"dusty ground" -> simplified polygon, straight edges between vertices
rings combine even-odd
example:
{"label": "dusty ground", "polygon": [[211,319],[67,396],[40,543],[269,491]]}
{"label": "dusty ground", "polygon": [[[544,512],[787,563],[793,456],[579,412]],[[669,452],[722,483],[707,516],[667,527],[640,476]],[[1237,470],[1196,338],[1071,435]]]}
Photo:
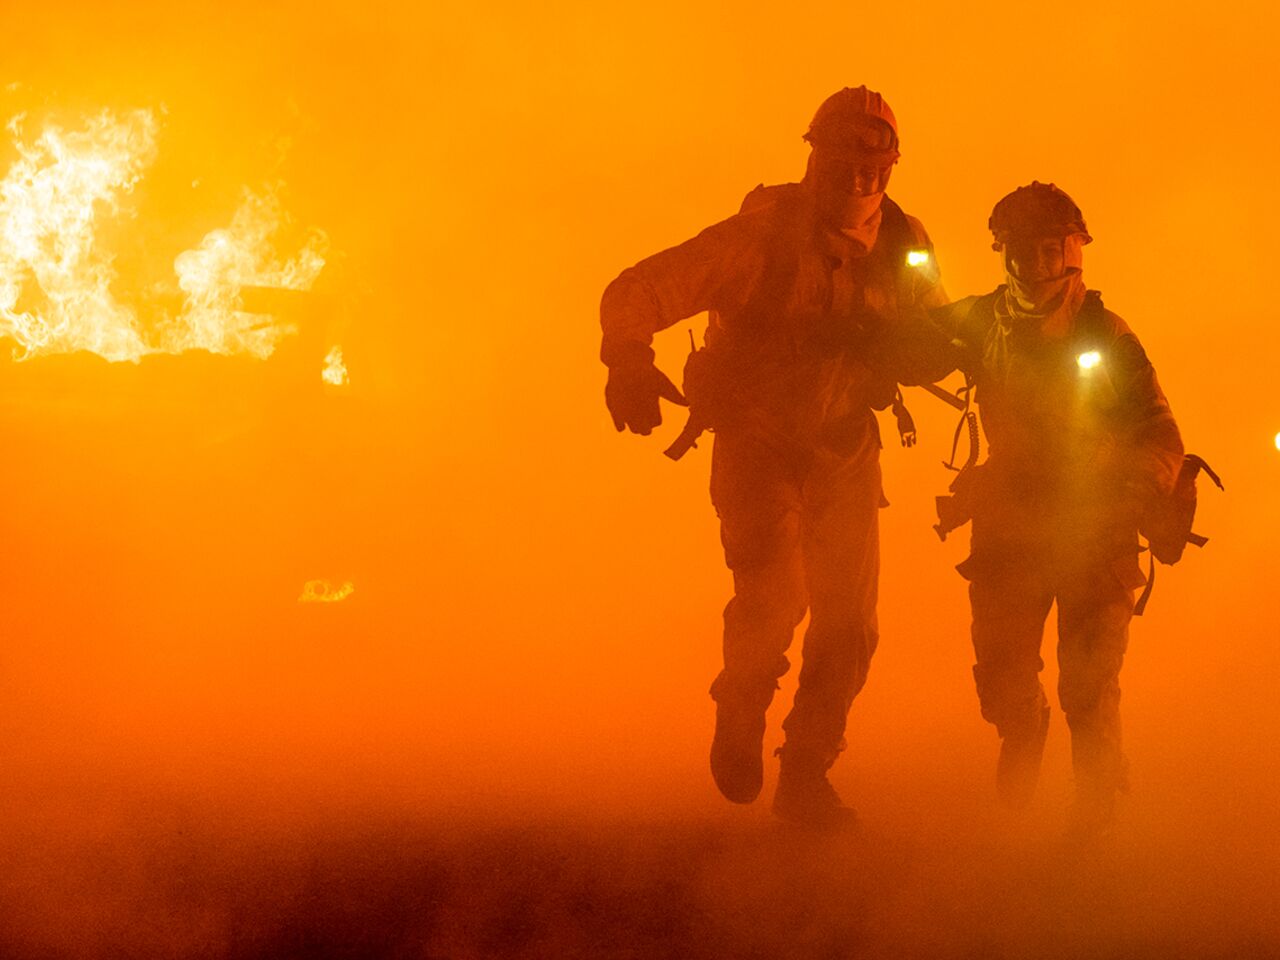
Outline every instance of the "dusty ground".
{"label": "dusty ground", "polygon": [[1280,951],[1272,888],[1260,864],[1221,863],[1217,853],[1185,837],[1160,837],[1133,824],[1131,806],[1114,837],[1085,848],[1062,845],[1048,824],[925,810],[915,825],[899,816],[832,839],[780,827],[761,812],[726,809],[624,820],[553,815],[521,823],[485,821],[462,813],[430,821],[409,815],[350,819],[300,809],[287,819],[245,806],[236,811],[210,809],[194,798],[159,797],[101,779],[37,806],[8,806],[1,899],[0,954],[7,957],[288,958],[834,958],[1265,957]]}

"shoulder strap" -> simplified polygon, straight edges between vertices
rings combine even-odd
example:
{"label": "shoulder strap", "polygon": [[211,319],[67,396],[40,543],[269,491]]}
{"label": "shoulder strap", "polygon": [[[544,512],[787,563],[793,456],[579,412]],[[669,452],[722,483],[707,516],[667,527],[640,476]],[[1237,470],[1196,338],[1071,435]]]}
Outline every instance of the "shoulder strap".
{"label": "shoulder strap", "polygon": [[1109,341],[1114,338],[1115,331],[1108,321],[1108,316],[1099,290],[1087,290],[1076,318],[1077,339],[1090,341],[1100,347],[1109,346]]}
{"label": "shoulder strap", "polygon": [[906,253],[916,245],[916,238],[905,213],[893,200],[886,195],[881,202],[882,217],[880,231],[886,242],[886,250],[895,255],[901,252],[904,266]]}
{"label": "shoulder strap", "polygon": [[917,283],[916,267],[912,266],[909,256],[914,249],[931,249],[917,235],[904,211],[886,195],[881,202],[882,218],[875,252],[890,265],[895,275],[899,302],[905,303],[911,299]]}

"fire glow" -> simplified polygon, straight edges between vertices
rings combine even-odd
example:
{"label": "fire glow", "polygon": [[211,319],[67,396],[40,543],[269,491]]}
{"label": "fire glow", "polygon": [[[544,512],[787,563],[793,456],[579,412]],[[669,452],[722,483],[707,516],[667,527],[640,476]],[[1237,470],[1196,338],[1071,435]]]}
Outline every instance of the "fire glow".
{"label": "fire glow", "polygon": [[325,357],[325,364],[322,374],[322,381],[332,386],[344,386],[348,384],[348,374],[341,346],[333,346]]}
{"label": "fire glow", "polygon": [[36,138],[24,140],[24,116],[18,115],[8,124],[18,156],[0,185],[0,338],[12,339],[14,360],[86,350],[112,361],[138,361],[145,355],[195,350],[265,359],[293,329],[288,323],[244,311],[240,289],[250,286],[309,291],[324,266],[328,242],[322,230],[310,229],[293,257],[281,258],[275,247],[276,236],[290,223],[277,184],[246,191],[228,226],[211,231],[194,247],[174,258],[174,311],[161,299],[138,296],[131,303],[118,299],[112,288],[117,278],[112,255],[98,240],[102,223],[132,215],[126,201],[157,156],[158,122],[149,109],[117,114],[105,109],[72,131],[47,122]]}
{"label": "fire glow", "polygon": [[351,581],[335,582],[321,579],[307,581],[304,585],[301,593],[298,598],[298,603],[338,603],[344,601],[356,591],[354,585]]}

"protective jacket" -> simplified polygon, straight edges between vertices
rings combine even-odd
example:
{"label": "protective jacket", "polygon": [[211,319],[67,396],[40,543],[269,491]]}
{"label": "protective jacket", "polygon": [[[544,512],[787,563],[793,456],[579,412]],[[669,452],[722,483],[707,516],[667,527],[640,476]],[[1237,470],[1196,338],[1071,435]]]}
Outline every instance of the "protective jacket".
{"label": "protective jacket", "polygon": [[[924,226],[885,197],[869,251],[864,237],[847,237],[822,225],[815,216],[808,189],[801,183],[758,187],[747,196],[739,213],[682,244],[650,257],[623,272],[605,291],[601,307],[605,359],[627,341],[649,344],[655,332],[703,311],[711,311],[706,347],[720,360],[713,427],[734,426],[808,448],[825,445],[853,449],[875,430],[870,409],[885,406],[891,398],[894,380],[912,377],[910,344],[926,323],[922,308],[945,303]],[[908,266],[908,251],[916,250],[919,266]],[[874,458],[874,442],[865,454]]]}
{"label": "protective jacket", "polygon": [[[1138,582],[1136,533],[1143,500],[1171,491],[1184,455],[1178,429],[1150,362],[1136,337],[1120,317],[1104,308],[1099,292],[1089,290],[1064,336],[1048,337],[1003,309],[1005,287],[990,294],[961,300],[939,311],[953,344],[952,360],[932,372],[957,364],[971,376],[989,450],[988,461],[957,489],[970,515],[998,513],[1001,525],[1010,524],[1029,540],[1072,540],[1085,552],[1086,542],[1125,561],[1123,579]],[[969,568],[986,562],[978,555]]]}
{"label": "protective jacket", "polygon": [[990,460],[998,468],[1051,488],[1057,498],[1100,497],[1119,488],[1156,491],[1170,491],[1182,459],[1182,443],[1172,413],[1140,342],[1121,318],[1104,307],[1099,292],[1089,290],[1067,336],[1055,339],[1043,337],[1038,330],[1021,327],[1015,318],[1000,310],[1004,287],[984,297],[969,298],[951,306],[955,335],[964,352],[960,363],[972,371],[980,413],[990,445]]}

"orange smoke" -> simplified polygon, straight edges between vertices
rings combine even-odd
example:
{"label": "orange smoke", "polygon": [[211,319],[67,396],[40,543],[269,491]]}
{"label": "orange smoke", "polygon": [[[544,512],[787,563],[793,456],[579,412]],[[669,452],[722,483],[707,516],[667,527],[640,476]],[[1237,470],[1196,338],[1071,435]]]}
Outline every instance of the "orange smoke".
{"label": "orange smoke", "polygon": [[[615,434],[604,408],[596,313],[602,288],[624,267],[731,214],[752,187],[801,177],[812,110],[835,89],[865,83],[884,92],[900,123],[903,152],[887,190],[928,228],[951,296],[988,291],[1001,279],[985,222],[997,198],[1032,179],[1057,181],[1082,206],[1092,235],[1083,276],[1140,335],[1187,439],[1228,485],[1203,491],[1198,528],[1211,542],[1166,570],[1133,634],[1120,684],[1134,782],[1127,847],[1093,874],[1082,864],[1023,885],[1017,830],[989,811],[995,742],[973,694],[961,534],[936,542],[932,496],[943,492],[955,411],[915,390],[905,390],[921,439],[913,450],[886,447],[879,646],[835,782],[884,845],[892,902],[840,900],[820,918],[867,918],[888,936],[911,919],[949,955],[942,916],[987,923],[993,898],[1060,921],[1058,945],[1087,929],[1108,931],[1103,956],[1157,930],[1205,955],[1235,931],[1280,943],[1270,892],[1280,861],[1274,840],[1280,619],[1273,604],[1280,512],[1275,361],[1280,345],[1270,273],[1280,206],[1276,10],[1264,5],[957,5],[487,4],[138,3],[4,5],[0,117],[23,116],[0,147],[0,329],[25,362],[0,351],[1,712],[7,944],[14,956],[124,953],[184,957],[239,931],[256,904],[336,903],[359,915],[344,868],[383,861],[333,840],[382,825],[383,847],[417,863],[433,859],[412,831],[469,840],[459,815],[555,823],[599,814],[666,825],[680,817],[726,827],[687,858],[754,849],[768,818],[721,804],[706,768],[723,607],[731,589],[708,496],[709,443],[674,465],[660,454],[679,428],[677,412],[648,440]],[[573,845],[549,842],[555,854],[523,873],[496,854],[453,886],[414,886],[423,901],[454,897],[439,930],[487,930],[489,916],[535,931],[558,903],[568,932],[615,889],[614,917],[630,917],[625,856],[576,876]],[[803,877],[826,848],[787,861],[735,856],[699,875],[698,911],[746,930],[771,907],[742,877]],[[340,336],[307,343],[307,322],[256,308],[246,286],[303,289],[347,318]],[[1071,789],[1066,732],[1056,707],[1035,824],[1051,834]],[[658,338],[659,364],[677,380],[696,318]],[[219,915],[192,891],[231,888],[244,892]],[[953,848],[1001,873],[1002,885],[947,858]],[[770,750],[794,683],[794,665],[770,717]],[[316,597],[355,587],[342,602],[299,602],[309,581]],[[265,864],[257,842],[270,834],[282,853]]]}

